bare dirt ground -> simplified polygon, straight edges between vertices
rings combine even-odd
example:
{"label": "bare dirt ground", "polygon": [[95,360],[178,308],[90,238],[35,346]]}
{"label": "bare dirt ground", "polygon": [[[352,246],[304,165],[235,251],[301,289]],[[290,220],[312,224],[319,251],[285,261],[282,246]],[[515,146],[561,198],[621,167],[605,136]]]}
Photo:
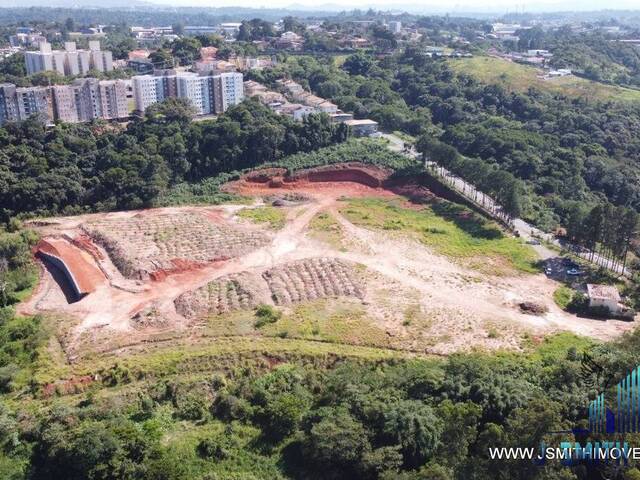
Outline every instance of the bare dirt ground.
{"label": "bare dirt ground", "polygon": [[[258,278],[269,269],[307,259],[334,259],[362,267],[359,298],[352,299],[366,309],[368,321],[388,338],[391,347],[421,352],[444,354],[474,348],[499,349],[519,349],[524,335],[539,336],[563,330],[600,339],[614,337],[634,327],[636,322],[591,320],[568,314],[554,304],[552,294],[558,284],[542,275],[522,274],[494,277],[435,253],[419,242],[356,226],[341,215],[337,207],[342,197],[372,196],[393,198],[396,194],[384,189],[350,181],[335,182],[323,181],[304,181],[276,186],[267,183],[241,182],[232,186],[239,193],[260,198],[294,191],[309,197],[309,202],[281,208],[286,212],[285,227],[275,232],[237,217],[234,213],[247,205],[168,208],[143,211],[146,216],[194,214],[239,232],[260,233],[268,238],[264,245],[256,245],[232,258],[204,262],[188,268],[174,270],[161,277],[138,280],[123,277],[97,239],[84,237],[72,247],[96,264],[106,279],[96,290],[73,304],[60,286],[60,276],[48,268],[43,269],[40,283],[33,296],[18,308],[23,313],[52,312],[74,319],[64,342],[68,357],[72,360],[84,347],[100,351],[114,350],[122,343],[133,344],[149,341],[159,333],[188,337],[194,334],[194,321],[177,313],[175,300],[222,278],[237,278],[248,273]],[[42,236],[74,240],[85,233],[84,225],[130,219],[142,212],[116,212],[49,219],[32,223]],[[320,240],[310,232],[310,221],[323,212],[334,217],[340,232],[340,245]],[[537,316],[522,313],[517,304],[526,300],[545,304],[549,313]],[[267,286],[262,285],[261,301],[272,303]],[[339,275],[348,275],[340,269]]]}

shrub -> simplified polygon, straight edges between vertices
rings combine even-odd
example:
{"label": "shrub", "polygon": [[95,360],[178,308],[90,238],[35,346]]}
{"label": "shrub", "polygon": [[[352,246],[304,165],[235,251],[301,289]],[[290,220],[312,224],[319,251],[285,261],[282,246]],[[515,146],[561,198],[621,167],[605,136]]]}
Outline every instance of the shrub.
{"label": "shrub", "polygon": [[274,323],[281,318],[281,313],[273,307],[269,305],[262,304],[257,307],[255,311],[255,315],[257,318],[255,325],[256,328],[260,328],[267,324]]}
{"label": "shrub", "polygon": [[196,448],[198,455],[203,458],[207,458],[211,459],[222,460],[228,458],[229,454],[228,450],[217,439],[211,438],[207,438],[200,441]]}

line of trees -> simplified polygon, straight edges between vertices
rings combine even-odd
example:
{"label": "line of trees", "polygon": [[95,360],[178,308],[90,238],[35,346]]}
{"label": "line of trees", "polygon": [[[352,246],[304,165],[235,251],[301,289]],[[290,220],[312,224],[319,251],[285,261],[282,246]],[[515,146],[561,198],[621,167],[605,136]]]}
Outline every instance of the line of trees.
{"label": "line of trees", "polygon": [[451,174],[457,175],[464,179],[469,178],[474,180],[474,186],[462,181],[461,185],[464,194],[504,221],[508,223],[521,214],[523,189],[521,182],[510,173],[490,165],[482,160],[464,157],[453,147],[426,134],[419,137],[416,142],[416,149],[422,153],[424,160],[434,162],[433,168],[437,169],[440,176],[454,181]]}
{"label": "line of trees", "polygon": [[596,205],[590,209],[582,204],[577,202],[569,208],[566,227],[568,239],[575,245],[589,250],[589,257],[591,261],[602,259],[614,269],[625,268],[631,243],[638,232],[639,216],[637,212],[631,209],[606,203]]}

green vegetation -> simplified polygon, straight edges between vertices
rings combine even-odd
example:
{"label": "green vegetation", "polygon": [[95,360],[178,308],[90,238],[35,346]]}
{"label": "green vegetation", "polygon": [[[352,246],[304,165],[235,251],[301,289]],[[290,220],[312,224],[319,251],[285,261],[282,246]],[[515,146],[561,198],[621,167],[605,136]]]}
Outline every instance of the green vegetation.
{"label": "green vegetation", "polygon": [[[191,122],[191,106],[181,99],[170,99],[148,108],[145,118],[132,120],[124,131],[104,128],[104,124],[61,124],[49,131],[34,118],[18,124],[9,123],[0,128],[0,158],[11,159],[0,172],[0,184],[7,186],[0,190],[0,220],[5,221],[16,214],[39,215],[81,212],[85,211],[139,208],[175,200],[180,203],[193,200],[221,202],[230,199],[229,195],[220,193],[217,188],[222,180],[233,178],[233,172],[253,167],[298,152],[307,152],[343,141],[347,138],[346,126],[333,124],[326,115],[311,115],[303,122],[297,122],[275,113],[258,102],[250,100],[229,110],[215,121]],[[196,182],[212,178],[203,184]]]}
{"label": "green vegetation", "polygon": [[260,328],[268,324],[276,323],[280,318],[282,314],[270,305],[259,305],[255,311],[255,316],[257,319],[255,325],[256,328]]}
{"label": "green vegetation", "polygon": [[283,228],[285,223],[286,213],[283,209],[270,206],[258,206],[260,207],[244,208],[238,211],[237,214],[240,218],[247,219],[258,224],[268,224],[271,229],[278,230]]}
{"label": "green vegetation", "polygon": [[333,247],[340,250],[344,249],[342,231],[340,226],[332,215],[326,212],[322,212],[314,216],[310,222],[309,225],[310,234],[314,237],[329,244]]}
{"label": "green vegetation", "polygon": [[535,272],[539,270],[535,267],[536,256],[532,249],[519,240],[505,236],[497,225],[461,206],[444,201],[425,206],[413,207],[403,206],[397,202],[370,198],[363,199],[349,199],[347,205],[340,210],[353,223],[372,228],[410,233],[437,252],[458,259],[465,259],[465,264],[488,270],[492,273],[501,273],[506,265],[525,272]]}
{"label": "green vegetation", "polygon": [[284,316],[275,323],[262,329],[262,334],[277,336],[283,338],[292,338],[321,341],[337,344],[371,346],[385,348],[391,347],[390,340],[383,330],[371,322],[360,302],[350,302],[346,300],[334,300],[330,302],[323,299],[299,304],[292,307],[292,311]]}
{"label": "green vegetation", "polygon": [[472,58],[458,59],[449,62],[452,70],[459,73],[473,76],[483,83],[499,85],[506,90],[525,93],[532,87],[553,94],[560,94],[569,97],[579,97],[591,101],[595,100],[631,102],[640,101],[640,90],[604,84],[599,82],[574,76],[546,79],[541,78],[542,71],[534,67],[521,64],[494,57],[477,56]]}
{"label": "green vegetation", "polygon": [[570,304],[573,299],[574,295],[574,290],[564,285],[562,285],[555,290],[553,294],[553,298],[555,302],[558,306],[564,310],[566,310]]}

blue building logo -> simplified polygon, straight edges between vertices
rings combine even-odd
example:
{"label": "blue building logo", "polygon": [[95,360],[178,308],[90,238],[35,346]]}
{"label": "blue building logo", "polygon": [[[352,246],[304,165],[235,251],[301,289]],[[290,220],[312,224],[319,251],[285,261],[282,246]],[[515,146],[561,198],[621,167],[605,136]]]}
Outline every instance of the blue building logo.
{"label": "blue building logo", "polygon": [[616,389],[616,413],[606,407],[605,392],[600,393],[589,405],[589,430],[594,433],[606,434],[619,433],[635,433],[640,431],[640,366],[638,366],[617,384]]}

